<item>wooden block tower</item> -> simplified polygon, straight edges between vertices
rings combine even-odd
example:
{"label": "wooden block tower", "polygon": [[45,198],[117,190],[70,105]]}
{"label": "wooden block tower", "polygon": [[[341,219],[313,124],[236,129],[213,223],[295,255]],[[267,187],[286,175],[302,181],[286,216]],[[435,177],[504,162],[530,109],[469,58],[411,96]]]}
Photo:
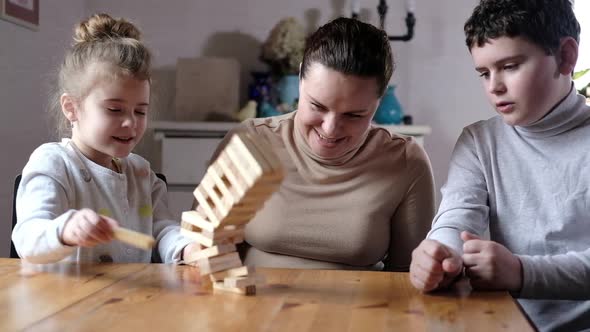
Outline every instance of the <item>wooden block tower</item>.
{"label": "wooden block tower", "polygon": [[283,178],[283,171],[281,163],[268,143],[248,133],[240,132],[232,136],[228,143],[215,161],[209,166],[205,175],[194,193],[199,206],[194,210],[182,213],[181,233],[199,243],[206,248],[184,258],[187,264],[199,266],[201,276],[208,275],[212,281],[214,291],[225,291],[248,295],[256,294],[256,284],[264,282],[261,277],[256,275],[254,270],[243,265],[236,250],[236,244],[244,241],[244,227],[277,189]]}

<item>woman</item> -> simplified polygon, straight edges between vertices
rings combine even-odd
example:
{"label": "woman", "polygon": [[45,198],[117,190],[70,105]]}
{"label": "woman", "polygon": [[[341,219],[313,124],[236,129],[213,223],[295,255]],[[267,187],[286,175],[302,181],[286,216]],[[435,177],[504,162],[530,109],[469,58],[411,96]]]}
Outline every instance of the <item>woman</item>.
{"label": "woman", "polygon": [[256,266],[302,268],[345,269],[365,269],[397,271],[408,270],[411,252],[426,235],[434,214],[434,198],[433,179],[429,161],[423,149],[411,138],[394,135],[385,130],[371,126],[371,120],[392,74],[394,67],[390,46],[386,34],[373,26],[353,19],[339,18],[321,27],[308,39],[300,72],[300,97],[297,111],[276,117],[246,120],[237,130],[247,130],[267,139],[283,163],[286,175],[283,183],[246,227],[246,244],[242,252],[245,264]]}

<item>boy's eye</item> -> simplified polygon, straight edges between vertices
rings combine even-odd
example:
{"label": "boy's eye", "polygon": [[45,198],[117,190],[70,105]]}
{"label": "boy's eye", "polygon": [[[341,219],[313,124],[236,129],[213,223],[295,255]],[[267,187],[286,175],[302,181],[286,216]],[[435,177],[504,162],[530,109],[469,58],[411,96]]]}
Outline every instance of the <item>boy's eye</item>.
{"label": "boy's eye", "polygon": [[107,108],[107,110],[111,112],[116,112],[114,113],[118,112],[121,112],[121,109],[113,108]]}
{"label": "boy's eye", "polygon": [[479,77],[486,78],[490,77],[489,76],[489,73],[487,72],[480,72],[479,75]]}
{"label": "boy's eye", "polygon": [[508,70],[508,71],[517,69],[518,67],[518,65],[516,64],[508,64],[504,66],[504,70]]}
{"label": "boy's eye", "polygon": [[138,115],[144,116],[146,115],[146,111],[142,110],[135,110],[135,113]]}

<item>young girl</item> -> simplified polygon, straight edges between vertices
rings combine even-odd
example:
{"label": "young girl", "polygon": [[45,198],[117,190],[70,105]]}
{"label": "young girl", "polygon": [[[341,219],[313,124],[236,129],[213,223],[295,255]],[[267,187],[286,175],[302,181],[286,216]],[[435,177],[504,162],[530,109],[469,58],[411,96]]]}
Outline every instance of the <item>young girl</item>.
{"label": "young girl", "polygon": [[156,177],[147,161],[131,152],[145,133],[150,93],[150,51],[139,41],[140,33],[134,25],[123,19],[115,19],[105,14],[97,14],[82,22],[75,28],[74,45],[67,53],[59,73],[60,109],[55,111],[61,120],[57,130],[60,135],[71,133],[71,139],[65,138],[59,143],[45,143],[34,151],[24,169],[16,200],[18,221],[13,231],[12,237],[19,256],[32,263],[50,263],[63,260],[81,262],[151,262],[152,252],[134,248],[113,239],[113,229],[119,225],[140,232],[153,235],[156,240],[155,259],[165,262],[180,262],[185,252],[199,248],[180,235],[178,222],[174,221],[168,208],[166,187],[164,182]]}

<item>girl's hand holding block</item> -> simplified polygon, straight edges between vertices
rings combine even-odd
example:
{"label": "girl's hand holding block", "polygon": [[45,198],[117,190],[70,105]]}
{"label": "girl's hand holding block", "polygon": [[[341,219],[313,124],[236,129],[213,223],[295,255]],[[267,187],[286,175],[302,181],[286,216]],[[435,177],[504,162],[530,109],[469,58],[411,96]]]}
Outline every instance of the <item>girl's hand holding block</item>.
{"label": "girl's hand holding block", "polygon": [[151,250],[155,244],[155,240],[152,236],[120,227],[116,227],[113,229],[114,233],[114,238],[120,241],[139,248],[146,250]]}
{"label": "girl's hand holding block", "polygon": [[109,242],[114,239],[114,228],[118,227],[118,223],[114,219],[101,215],[90,209],[82,209],[75,212],[66,223],[62,232],[61,237],[62,242],[67,245],[85,247],[92,247],[98,244]]}
{"label": "girl's hand holding block", "polygon": [[62,240],[65,244],[73,246],[91,247],[101,243],[109,242],[115,239],[128,244],[142,249],[149,250],[155,245],[155,239],[151,236],[124,228],[118,226],[118,222],[113,219],[99,214],[89,209],[82,209],[73,214],[71,218],[67,221],[62,234]]}

